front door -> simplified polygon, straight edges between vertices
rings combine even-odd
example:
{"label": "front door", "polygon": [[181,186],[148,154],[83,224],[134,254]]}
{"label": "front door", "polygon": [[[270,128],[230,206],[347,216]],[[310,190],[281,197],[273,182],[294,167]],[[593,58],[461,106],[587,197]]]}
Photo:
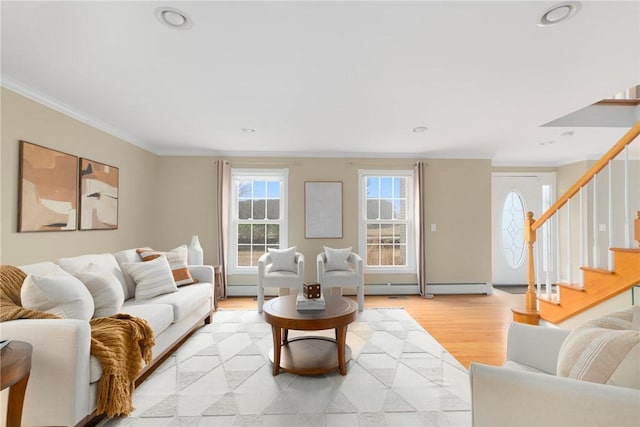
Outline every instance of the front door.
{"label": "front door", "polygon": [[524,238],[524,221],[526,217],[526,212],[530,211],[534,212],[534,219],[539,217],[543,212],[543,205],[548,206],[553,200],[555,189],[555,173],[510,174],[506,173],[493,173],[492,178],[492,276],[493,284],[502,285],[527,284],[527,250]]}

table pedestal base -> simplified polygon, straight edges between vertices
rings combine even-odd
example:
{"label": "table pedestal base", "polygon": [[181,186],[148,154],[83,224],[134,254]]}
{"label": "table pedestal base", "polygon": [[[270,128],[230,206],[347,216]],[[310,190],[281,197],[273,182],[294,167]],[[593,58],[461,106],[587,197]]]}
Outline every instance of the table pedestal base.
{"label": "table pedestal base", "polygon": [[[285,344],[281,345],[280,356],[280,370],[300,375],[317,375],[340,370],[337,345],[335,340],[331,338],[316,336],[304,336],[291,339]],[[351,350],[349,346],[345,344],[345,365],[351,358]],[[274,352],[272,348],[269,354],[269,358],[272,363],[274,362]]]}

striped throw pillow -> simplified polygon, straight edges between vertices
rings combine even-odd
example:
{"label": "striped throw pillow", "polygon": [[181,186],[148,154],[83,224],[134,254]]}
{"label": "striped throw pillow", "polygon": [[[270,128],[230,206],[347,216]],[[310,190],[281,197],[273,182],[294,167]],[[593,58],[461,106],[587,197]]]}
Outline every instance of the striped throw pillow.
{"label": "striped throw pillow", "polygon": [[163,255],[147,262],[128,263],[122,264],[133,278],[136,283],[135,292],[135,300],[146,300],[162,294],[175,292],[178,290],[166,257]]}
{"label": "striped throw pillow", "polygon": [[640,331],[632,329],[632,319],[634,308],[632,308],[597,318],[587,322],[583,325],[576,328],[568,335],[560,349],[557,368],[557,375],[575,379],[624,387],[640,389],[640,340]]}
{"label": "striped throw pillow", "polygon": [[157,258],[163,255],[167,257],[176,285],[179,286],[183,286],[195,283],[197,283],[197,280],[193,279],[187,266],[188,250],[186,245],[182,245],[167,252],[161,252],[148,248],[137,249],[137,251],[143,261],[149,261]]}

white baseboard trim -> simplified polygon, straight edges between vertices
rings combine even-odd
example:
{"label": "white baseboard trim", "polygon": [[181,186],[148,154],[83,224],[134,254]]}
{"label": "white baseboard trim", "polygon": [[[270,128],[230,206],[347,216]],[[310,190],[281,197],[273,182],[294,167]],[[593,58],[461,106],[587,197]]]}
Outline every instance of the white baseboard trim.
{"label": "white baseboard trim", "polygon": [[489,295],[493,294],[493,286],[489,283],[427,283],[427,293],[435,295],[458,294],[484,294]]}
{"label": "white baseboard trim", "polygon": [[[491,283],[427,283],[427,292],[434,295],[459,294],[485,294],[490,295],[494,292]],[[419,295],[418,284],[367,284],[365,287],[365,295]],[[257,296],[257,290],[255,285],[229,285],[227,291],[227,296],[239,297]],[[278,295],[277,289],[266,288],[265,295],[270,296],[274,296]],[[346,295],[356,295],[355,288],[345,288],[343,294]]]}

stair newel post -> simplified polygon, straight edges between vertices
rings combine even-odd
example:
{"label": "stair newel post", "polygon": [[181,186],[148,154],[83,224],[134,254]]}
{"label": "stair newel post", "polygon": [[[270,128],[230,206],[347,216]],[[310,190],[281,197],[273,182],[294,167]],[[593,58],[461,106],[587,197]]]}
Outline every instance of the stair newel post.
{"label": "stair newel post", "polygon": [[534,221],[533,216],[533,212],[529,211],[526,216],[524,228],[525,238],[525,242],[527,243],[528,257],[528,286],[526,296],[526,309],[529,311],[537,311],[537,301],[535,289],[535,280],[534,257],[534,244],[536,240],[536,231],[532,228]]}

